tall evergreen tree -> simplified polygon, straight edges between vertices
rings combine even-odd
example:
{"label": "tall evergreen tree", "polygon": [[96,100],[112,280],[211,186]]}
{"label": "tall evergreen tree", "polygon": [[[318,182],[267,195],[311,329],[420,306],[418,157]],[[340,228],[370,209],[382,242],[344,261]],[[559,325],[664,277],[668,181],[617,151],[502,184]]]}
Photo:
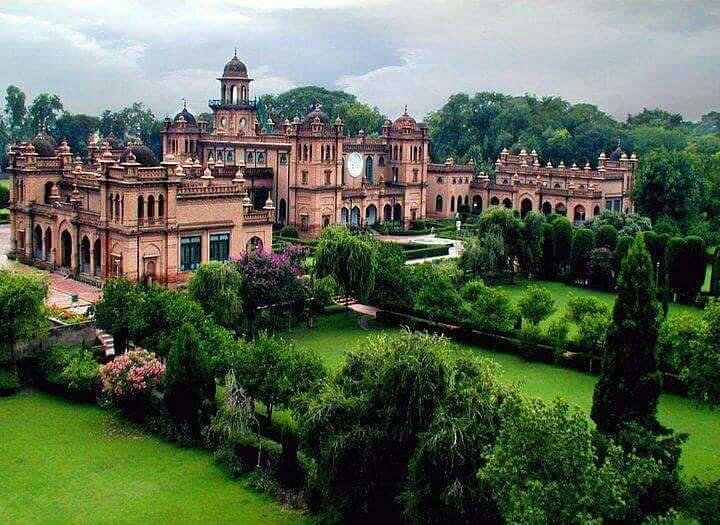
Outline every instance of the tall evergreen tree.
{"label": "tall evergreen tree", "polygon": [[620,275],[618,279],[618,293],[613,312],[613,320],[608,331],[606,349],[603,359],[601,376],[595,388],[591,416],[601,432],[616,433],[624,423],[636,423],[649,430],[657,429],[659,425],[656,419],[657,404],[661,387],[661,375],[659,371],[656,352],[660,314],[651,259],[642,237],[638,236],[622,261]]}

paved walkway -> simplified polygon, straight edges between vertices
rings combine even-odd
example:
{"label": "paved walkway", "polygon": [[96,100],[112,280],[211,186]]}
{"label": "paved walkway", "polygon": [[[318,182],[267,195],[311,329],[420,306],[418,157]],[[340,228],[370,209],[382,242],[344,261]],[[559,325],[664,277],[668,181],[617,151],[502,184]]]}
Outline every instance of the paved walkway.
{"label": "paved walkway", "polygon": [[417,264],[448,259],[459,258],[463,251],[463,242],[458,240],[439,237],[434,233],[429,235],[408,236],[376,235],[375,238],[384,241],[405,244],[411,241],[414,243],[432,245],[450,244],[448,255],[415,259],[406,262],[406,264]]}
{"label": "paved walkway", "polygon": [[[47,276],[49,285],[49,297],[46,301],[48,305],[60,307],[78,313],[84,313],[90,304],[102,296],[101,289],[71,279],[59,273],[42,272]],[[29,266],[7,260],[6,254],[10,249],[10,225],[0,225],[0,267],[14,267],[21,271],[30,271],[34,269]],[[72,302],[72,296],[77,296],[78,302]]]}

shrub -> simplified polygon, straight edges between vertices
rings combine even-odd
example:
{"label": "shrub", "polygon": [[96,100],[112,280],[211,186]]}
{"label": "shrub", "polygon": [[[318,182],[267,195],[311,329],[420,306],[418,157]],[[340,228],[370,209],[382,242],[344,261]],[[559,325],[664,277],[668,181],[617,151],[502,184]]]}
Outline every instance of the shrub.
{"label": "shrub", "polygon": [[555,236],[555,261],[559,268],[563,268],[568,266],[570,262],[572,240],[573,236],[573,229],[571,223],[567,218],[558,216],[558,219],[553,218],[552,224],[553,224]]}
{"label": "shrub", "polygon": [[706,259],[704,241],[698,237],[687,237],[683,238],[675,237],[668,241],[666,249],[665,262],[668,288],[672,293],[676,293],[684,300],[692,301],[697,297],[704,281],[706,270]]}
{"label": "shrub", "polygon": [[711,288],[710,293],[715,296],[720,296],[720,247],[717,247],[715,250],[713,259],[711,281]]}
{"label": "shrub", "polygon": [[682,377],[687,382],[689,394],[700,401],[712,404],[720,404],[720,302],[712,299],[703,312],[704,336],[698,343],[688,345],[691,353],[689,365],[683,370]]}
{"label": "shrub", "polygon": [[280,230],[279,235],[282,237],[291,238],[295,239],[299,238],[299,234],[297,230],[294,226],[288,225],[286,225]]}
{"label": "shrub", "polygon": [[3,209],[8,207],[9,203],[9,187],[3,184],[0,184],[0,209]]}
{"label": "shrub", "polygon": [[660,368],[664,371],[679,374],[690,365],[693,345],[700,344],[704,336],[704,328],[701,321],[695,316],[688,313],[680,313],[667,318],[661,326],[658,339],[658,356]]}
{"label": "shrub", "polygon": [[487,286],[480,280],[468,282],[461,290],[461,295],[465,302],[461,316],[462,324],[472,329],[491,332],[508,332],[512,329],[517,317],[517,311],[511,300],[509,292],[500,288]]}
{"label": "shrub", "polygon": [[537,357],[538,346],[542,340],[543,335],[540,327],[536,324],[531,324],[524,327],[518,332],[519,347],[520,354],[527,359],[532,359]]}
{"label": "shrub", "polygon": [[552,224],[545,222],[543,226],[542,256],[541,265],[541,272],[543,277],[547,279],[555,275],[555,230]]}
{"label": "shrub", "polygon": [[720,480],[709,482],[705,482],[693,477],[693,479],[686,483],[683,493],[683,513],[687,516],[692,517],[702,524],[706,524],[717,523],[718,517],[720,517]]}
{"label": "shrub", "polygon": [[552,347],[556,361],[559,361],[565,353],[567,344],[567,338],[569,331],[568,321],[563,316],[550,322],[547,327],[546,334],[546,338]]}
{"label": "shrub", "polygon": [[10,369],[0,368],[0,397],[12,395],[20,389],[20,383],[17,374],[14,369]]}
{"label": "shrub", "polygon": [[614,270],[614,253],[604,247],[593,250],[590,255],[589,262],[589,268],[590,274],[589,283],[591,287],[603,290],[611,290],[615,287]]}
{"label": "shrub", "polygon": [[161,384],[166,367],[151,353],[145,350],[133,350],[117,357],[113,360],[100,368],[100,375],[104,392],[115,400],[134,399],[144,397],[150,394],[152,390]]}
{"label": "shrub", "polygon": [[605,248],[610,251],[614,250],[617,242],[617,230],[610,224],[604,224],[595,230],[595,243],[598,248]]}
{"label": "shrub", "polygon": [[589,272],[590,255],[594,247],[594,239],[592,231],[586,228],[579,228],[575,233],[572,239],[571,252],[571,259],[570,263],[573,274],[576,279],[584,280],[588,278]]}
{"label": "shrub", "polygon": [[322,278],[316,278],[313,280],[311,289],[313,300],[313,307],[316,312],[322,312],[328,306],[332,304],[333,298],[336,294],[338,290],[338,284],[332,276],[327,276]]}
{"label": "shrub", "polygon": [[532,285],[527,288],[518,301],[518,307],[523,318],[528,320],[532,324],[536,326],[555,311],[555,302],[550,291],[542,287]]}
{"label": "shrub", "polygon": [[460,306],[460,298],[451,279],[445,272],[439,271],[434,271],[434,278],[421,283],[421,286],[415,298],[414,309],[422,316],[429,320],[437,322],[444,321],[454,321],[458,310]]}
{"label": "shrub", "polygon": [[101,386],[99,366],[90,350],[83,350],[71,357],[61,374],[61,379],[70,392],[81,394],[86,393],[93,396],[100,392]]}

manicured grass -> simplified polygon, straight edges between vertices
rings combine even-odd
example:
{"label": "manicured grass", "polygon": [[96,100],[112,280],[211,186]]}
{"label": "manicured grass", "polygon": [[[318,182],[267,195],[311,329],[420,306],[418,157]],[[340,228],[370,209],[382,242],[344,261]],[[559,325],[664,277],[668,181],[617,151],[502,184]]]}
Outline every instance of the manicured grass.
{"label": "manicured grass", "polygon": [[[524,394],[549,400],[559,397],[589,414],[593,390],[598,377],[579,372],[541,363],[528,362],[517,356],[500,353],[467,345],[455,344],[459,352],[471,352],[479,356],[491,359],[499,365],[499,372],[503,381],[517,384]],[[679,432],[689,433],[689,438],[683,448],[682,462],[685,474],[699,476],[705,479],[717,479],[720,475],[720,410],[712,410],[698,406],[687,398],[662,394],[659,407],[659,418],[662,423]],[[370,322],[368,331],[357,325],[362,316],[354,313],[348,314],[336,313],[320,317],[314,329],[299,328],[290,336],[299,345],[314,349],[325,361],[329,368],[334,369],[340,365],[346,352],[356,347],[370,334],[386,331]],[[398,329],[391,329],[390,332],[397,333]]]}
{"label": "manicured grass", "polygon": [[22,393],[9,398],[0,399],[0,523],[151,523],[155,522],[212,523],[288,523],[309,522],[308,518],[296,512],[282,508],[268,497],[250,490],[246,481],[232,479],[215,463],[208,452],[196,449],[183,449],[142,433],[118,419],[111,412],[89,405],[81,405],[39,393]]}
{"label": "manicured grass", "polygon": [[8,179],[0,179],[0,186],[3,186],[9,188],[10,186],[10,180]]}

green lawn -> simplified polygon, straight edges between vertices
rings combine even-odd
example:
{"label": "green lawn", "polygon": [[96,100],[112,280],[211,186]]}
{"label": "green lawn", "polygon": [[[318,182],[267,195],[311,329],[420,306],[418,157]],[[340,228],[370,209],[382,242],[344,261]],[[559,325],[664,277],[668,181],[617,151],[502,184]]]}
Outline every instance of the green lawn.
{"label": "green lawn", "polygon": [[244,480],[233,480],[215,463],[208,452],[195,449],[183,449],[138,431],[114,417],[111,412],[89,405],[81,405],[39,393],[24,393],[0,400],[0,523],[150,523],[154,522],[209,523],[294,523],[310,521],[301,514],[282,508],[268,497],[250,490]]}
{"label": "green lawn", "polygon": [[[493,360],[499,365],[501,378],[508,383],[516,383],[524,394],[549,400],[559,397],[589,413],[596,376],[541,363],[528,362],[517,356],[499,353],[467,345],[455,344],[459,351],[468,351]],[[717,479],[720,475],[720,411],[698,407],[689,399],[672,395],[662,395],[659,408],[659,420],[676,431],[688,433],[690,437],[684,446],[682,461],[686,474],[700,476],[706,479]],[[347,351],[354,348],[369,335],[383,330],[370,321],[368,331],[357,326],[361,315],[336,313],[331,315],[320,317],[315,329],[297,328],[290,337],[299,345],[314,349],[332,369],[338,367]]]}

